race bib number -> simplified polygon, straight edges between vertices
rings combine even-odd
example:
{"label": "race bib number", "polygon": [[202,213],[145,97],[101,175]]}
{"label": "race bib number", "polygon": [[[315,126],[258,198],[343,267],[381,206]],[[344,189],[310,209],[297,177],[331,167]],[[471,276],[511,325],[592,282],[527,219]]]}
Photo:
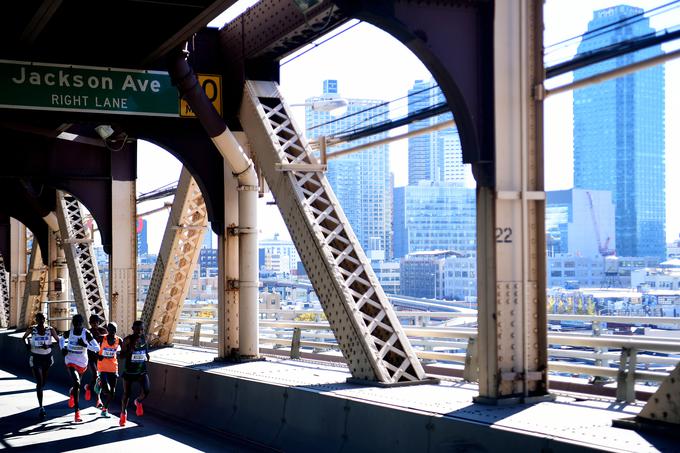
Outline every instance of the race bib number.
{"label": "race bib number", "polygon": [[146,360],[146,354],[144,353],[133,353],[131,357],[131,361],[134,362],[145,362]]}
{"label": "race bib number", "polygon": [[102,352],[102,356],[106,358],[111,358],[115,357],[116,351],[116,349],[114,348],[104,348]]}
{"label": "race bib number", "polygon": [[78,353],[82,353],[84,349],[84,347],[77,345],[73,345],[69,344],[68,349],[69,352]]}
{"label": "race bib number", "polygon": [[33,342],[34,346],[38,347],[40,346],[49,345],[49,336],[34,336],[33,338]]}

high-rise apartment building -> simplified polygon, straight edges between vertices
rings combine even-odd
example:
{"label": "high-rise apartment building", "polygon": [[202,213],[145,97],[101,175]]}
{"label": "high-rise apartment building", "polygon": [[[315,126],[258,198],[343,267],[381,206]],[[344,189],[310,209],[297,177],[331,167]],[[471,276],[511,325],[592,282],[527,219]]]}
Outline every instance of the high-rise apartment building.
{"label": "high-rise apartment building", "polygon": [[[465,179],[465,168],[462,161],[462,150],[459,136],[456,128],[453,127],[431,132],[409,138],[408,143],[408,185],[416,185],[421,181],[436,181],[456,183],[463,186]],[[417,79],[408,93],[408,114],[412,115],[431,108],[445,104],[446,101],[441,91],[434,80],[423,81]],[[452,119],[450,112],[408,124],[409,132],[417,130]]]}
{"label": "high-rise apartment building", "polygon": [[[615,206],[616,244],[617,254],[625,256],[665,256],[665,233],[666,211],[665,201],[664,86],[664,66],[659,65],[621,77],[575,90],[573,103],[574,123],[574,188],[611,191]],[[578,55],[610,45],[654,32],[640,8],[621,5],[597,11],[587,27],[591,34],[586,36],[578,47]],[[654,56],[662,51],[658,44],[647,49],[627,54],[575,71],[575,80],[580,79]],[[635,20],[624,20],[636,15]]]}
{"label": "high-rise apartment building", "polygon": [[148,221],[140,217],[137,220],[136,230],[137,236],[137,255],[144,255],[148,254]]}
{"label": "high-rise apartment building", "polygon": [[[391,192],[389,162],[389,149],[387,145],[381,145],[329,161],[327,176],[333,190],[364,250],[371,257],[382,259],[392,257],[391,205]],[[387,121],[389,117],[389,110],[385,101],[364,99],[348,99],[347,111],[340,113],[314,110],[311,105],[326,100],[339,98],[338,85],[336,80],[326,80],[323,84],[323,95],[306,99],[306,136],[313,140],[321,136],[331,136]],[[387,137],[387,132],[368,138],[360,139],[332,148],[335,151]]]}

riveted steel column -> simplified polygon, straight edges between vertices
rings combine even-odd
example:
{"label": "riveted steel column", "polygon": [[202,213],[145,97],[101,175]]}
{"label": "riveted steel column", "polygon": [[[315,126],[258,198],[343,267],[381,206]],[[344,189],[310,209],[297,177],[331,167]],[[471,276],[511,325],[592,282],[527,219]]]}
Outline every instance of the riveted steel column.
{"label": "riveted steel column", "polygon": [[542,50],[542,1],[532,0],[524,2],[496,2],[494,36],[496,153],[495,158],[495,187],[478,187],[478,248],[480,392],[479,402],[498,403],[527,401],[547,395],[547,354],[544,223],[545,195],[543,183],[542,136],[542,102],[539,88],[543,81]]}
{"label": "riveted steel column", "polygon": [[[239,240],[238,235],[234,234],[239,223],[238,200],[238,180],[231,175],[232,171],[229,165],[225,160],[224,165],[224,172],[225,228],[218,238],[218,266],[219,272],[218,293],[218,357],[223,358],[235,357],[239,350],[239,290],[238,286],[239,278]],[[245,133],[234,133],[235,137],[244,149],[247,149]]]}
{"label": "riveted steel column", "polygon": [[47,298],[47,269],[43,264],[41,251],[36,239],[32,241],[30,260],[29,265],[25,279],[26,283],[23,290],[21,310],[18,325],[19,328],[27,328],[33,321],[35,315],[43,310],[43,304]]}
{"label": "riveted steel column", "polygon": [[136,263],[137,250],[136,231],[136,181],[121,181],[113,179],[112,184],[112,252],[109,258],[109,287],[110,309],[109,319],[118,323],[118,331],[121,335],[129,333],[133,322],[137,318]]}
{"label": "riveted steel column", "polygon": [[50,325],[61,332],[68,330],[70,325],[70,302],[68,301],[69,289],[69,281],[67,264],[65,254],[60,244],[60,234],[59,230],[50,229],[48,241],[48,299],[49,303],[47,320]]}
{"label": "riveted steel column", "polygon": [[24,289],[27,269],[26,248],[26,228],[20,221],[10,217],[11,264],[9,270],[10,276],[9,282],[10,300],[10,325],[14,326],[18,326],[21,314],[22,296]]}

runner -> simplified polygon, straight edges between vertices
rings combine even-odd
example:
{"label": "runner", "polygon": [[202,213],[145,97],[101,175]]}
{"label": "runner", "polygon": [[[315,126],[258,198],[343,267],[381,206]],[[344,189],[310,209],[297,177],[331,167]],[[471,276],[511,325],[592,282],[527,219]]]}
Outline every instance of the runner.
{"label": "runner", "polygon": [[[27,350],[30,354],[29,359],[29,365],[36,380],[36,390],[39,407],[39,417],[42,421],[46,416],[46,412],[43,406],[43,391],[48,375],[49,368],[54,362],[52,355],[52,338],[58,343],[59,339],[56,330],[52,327],[45,325],[45,316],[41,313],[37,313],[35,317],[36,324],[28,328],[23,337]],[[26,341],[30,335],[29,342]]]}
{"label": "runner", "polygon": [[81,386],[81,380],[83,373],[87,370],[88,360],[87,349],[95,351],[99,351],[99,345],[88,330],[83,327],[83,317],[79,314],[75,314],[72,319],[72,326],[70,330],[64,333],[63,337],[60,337],[60,347],[64,356],[64,361],[73,385],[70,391],[70,396],[68,404],[70,408],[75,408],[74,422],[82,422],[79,411],[79,398]]}
{"label": "runner", "polygon": [[113,398],[116,386],[118,375],[118,365],[117,352],[121,349],[122,339],[116,335],[117,326],[113,321],[107,325],[108,334],[102,340],[98,357],[98,367],[101,391],[106,397],[102,408],[101,415],[107,418],[110,416],[108,410],[110,403]]}
{"label": "runner", "polygon": [[142,321],[138,320],[132,324],[133,334],[126,337],[123,341],[121,356],[125,358],[125,371],[123,375],[124,389],[119,426],[125,426],[127,418],[127,406],[133,383],[138,382],[142,387],[142,392],[134,401],[137,416],[143,416],[143,410],[142,402],[148,395],[150,391],[150,385],[147,370],[147,366],[146,362],[150,360],[148,352],[146,339],[144,333],[144,325]]}
{"label": "runner", "polygon": [[[96,386],[95,386],[98,374],[97,372],[98,362],[98,352],[87,350],[88,358],[88,368],[90,371],[90,379],[89,384],[85,384],[84,388],[85,390],[85,399],[89,401],[91,397],[92,388],[96,390]],[[102,319],[97,314],[92,314],[89,318],[90,332],[99,345],[102,341],[102,340],[107,333],[107,329],[101,326]],[[99,395],[97,393],[97,401],[95,406],[98,408],[102,405]]]}

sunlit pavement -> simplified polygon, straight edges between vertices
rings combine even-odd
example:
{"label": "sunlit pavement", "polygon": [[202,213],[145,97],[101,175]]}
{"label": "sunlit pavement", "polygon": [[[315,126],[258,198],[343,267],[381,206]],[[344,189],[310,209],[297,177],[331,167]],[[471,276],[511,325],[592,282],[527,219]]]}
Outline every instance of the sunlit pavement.
{"label": "sunlit pavement", "polygon": [[81,452],[95,447],[97,452],[108,451],[163,451],[168,452],[187,451],[208,451],[247,452],[262,451],[236,441],[160,418],[148,413],[141,417],[135,417],[134,408],[128,410],[128,420],[125,427],[119,427],[119,409],[117,405],[110,418],[102,417],[91,401],[81,400],[81,417],[84,421],[76,424],[73,420],[73,410],[67,407],[68,389],[50,385],[44,391],[44,406],[48,415],[42,422],[38,418],[38,408],[34,382],[0,370],[0,449],[10,449],[17,451]]}

